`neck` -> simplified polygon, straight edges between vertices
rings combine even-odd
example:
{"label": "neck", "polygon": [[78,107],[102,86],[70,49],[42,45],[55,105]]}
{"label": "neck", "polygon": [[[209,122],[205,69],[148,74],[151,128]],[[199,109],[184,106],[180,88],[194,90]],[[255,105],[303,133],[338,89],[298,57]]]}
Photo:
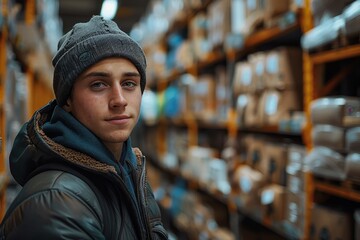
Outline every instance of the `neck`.
{"label": "neck", "polygon": [[113,155],[117,163],[118,162],[120,161],[123,148],[123,143],[116,143],[112,144],[106,144],[107,147]]}

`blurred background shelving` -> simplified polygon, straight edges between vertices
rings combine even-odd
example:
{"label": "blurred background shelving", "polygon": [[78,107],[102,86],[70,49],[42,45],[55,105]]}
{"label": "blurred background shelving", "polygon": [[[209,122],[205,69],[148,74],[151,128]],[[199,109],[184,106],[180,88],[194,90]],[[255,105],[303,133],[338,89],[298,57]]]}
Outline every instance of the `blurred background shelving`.
{"label": "blurred background shelving", "polygon": [[[320,239],[327,236],[344,239],[360,239],[360,182],[359,178],[360,150],[360,69],[360,1],[350,0],[170,0],[135,1],[125,0],[120,2],[114,21],[144,47],[148,59],[147,86],[143,96],[142,115],[132,137],[134,143],[142,149],[149,162],[149,177],[163,213],[164,223],[174,239]],[[8,173],[7,158],[12,141],[21,124],[38,108],[53,98],[51,58],[55,51],[57,39],[77,21],[85,21],[94,14],[100,14],[101,1],[1,0],[0,28],[0,104],[1,146],[0,176],[1,216],[19,188]]]}

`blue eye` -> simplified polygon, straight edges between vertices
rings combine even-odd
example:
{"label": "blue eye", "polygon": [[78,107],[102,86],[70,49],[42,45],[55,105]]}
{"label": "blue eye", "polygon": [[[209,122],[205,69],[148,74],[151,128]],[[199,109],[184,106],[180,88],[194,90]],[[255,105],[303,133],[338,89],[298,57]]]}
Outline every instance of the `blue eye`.
{"label": "blue eye", "polygon": [[105,83],[101,82],[95,82],[91,84],[91,88],[97,89],[102,88],[106,86]]}
{"label": "blue eye", "polygon": [[122,84],[124,87],[133,88],[137,86],[137,84],[135,82],[131,81],[127,81]]}

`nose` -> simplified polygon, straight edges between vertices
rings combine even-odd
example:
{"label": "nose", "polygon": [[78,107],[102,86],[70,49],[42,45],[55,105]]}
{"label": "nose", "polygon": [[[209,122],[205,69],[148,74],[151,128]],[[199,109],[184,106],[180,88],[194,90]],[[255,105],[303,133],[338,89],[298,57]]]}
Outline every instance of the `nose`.
{"label": "nose", "polygon": [[127,105],[127,101],[123,94],[123,92],[121,86],[115,85],[117,86],[112,86],[111,96],[110,97],[109,104],[110,108],[115,108],[124,107]]}

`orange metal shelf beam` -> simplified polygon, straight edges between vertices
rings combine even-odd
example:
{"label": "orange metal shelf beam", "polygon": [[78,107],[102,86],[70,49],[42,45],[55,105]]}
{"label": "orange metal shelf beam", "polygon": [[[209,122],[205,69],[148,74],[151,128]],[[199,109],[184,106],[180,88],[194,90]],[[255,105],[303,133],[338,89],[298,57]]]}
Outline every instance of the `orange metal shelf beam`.
{"label": "orange metal shelf beam", "polygon": [[343,187],[344,186],[335,186],[328,183],[320,182],[316,182],[315,180],[315,186],[314,184],[315,190],[316,190],[336,196],[349,200],[353,201],[358,202],[360,203],[360,192],[358,192],[352,189]]}
{"label": "orange metal shelf beam", "polygon": [[311,61],[315,64],[321,64],[334,61],[337,61],[349,58],[358,57],[360,56],[360,44],[356,44],[358,45],[354,45],[342,48],[336,49],[331,50],[319,53],[310,54]]}

